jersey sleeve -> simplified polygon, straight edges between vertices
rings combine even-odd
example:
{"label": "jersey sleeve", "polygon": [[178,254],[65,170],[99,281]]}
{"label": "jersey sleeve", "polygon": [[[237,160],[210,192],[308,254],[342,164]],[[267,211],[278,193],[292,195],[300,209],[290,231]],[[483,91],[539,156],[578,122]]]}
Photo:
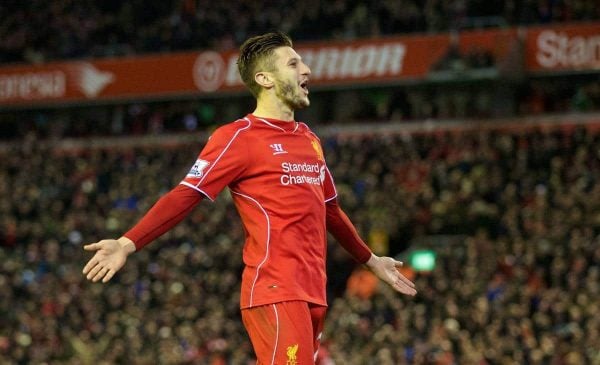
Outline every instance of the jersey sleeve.
{"label": "jersey sleeve", "polygon": [[345,250],[359,263],[365,263],[371,258],[371,251],[367,245],[363,242],[351,221],[339,206],[336,199],[332,199],[326,203],[326,225],[327,229],[336,239]]}
{"label": "jersey sleeve", "polygon": [[126,237],[133,241],[138,251],[149,243],[174,227],[184,219],[202,199],[202,196],[180,185],[173,189],[158,200],[156,204],[143,216],[141,220],[124,235]]}
{"label": "jersey sleeve", "polygon": [[250,123],[243,120],[232,123],[217,129],[209,139],[197,158],[190,170],[180,184],[184,185],[197,191],[208,197],[212,201],[228,185],[240,177],[246,169],[248,156],[246,140],[242,136],[245,130],[249,128]]}

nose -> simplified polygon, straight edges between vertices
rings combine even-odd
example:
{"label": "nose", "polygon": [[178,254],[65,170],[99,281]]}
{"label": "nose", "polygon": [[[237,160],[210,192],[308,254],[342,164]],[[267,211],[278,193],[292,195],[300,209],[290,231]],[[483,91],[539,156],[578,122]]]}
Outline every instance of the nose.
{"label": "nose", "polygon": [[311,71],[308,65],[307,65],[303,62],[301,62],[302,67],[302,71],[301,74],[304,75],[309,76],[311,73]]}

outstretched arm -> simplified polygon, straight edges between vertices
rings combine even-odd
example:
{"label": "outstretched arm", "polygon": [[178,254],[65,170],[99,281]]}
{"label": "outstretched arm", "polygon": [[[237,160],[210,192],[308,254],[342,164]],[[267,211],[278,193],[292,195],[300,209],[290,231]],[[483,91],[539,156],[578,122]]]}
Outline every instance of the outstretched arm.
{"label": "outstretched arm", "polygon": [[401,293],[413,296],[416,294],[415,285],[397,270],[403,266],[402,262],[389,257],[380,257],[372,253],[366,244],[362,241],[355,228],[347,216],[341,209],[338,204],[337,199],[333,199],[326,203],[326,221],[327,229],[334,237],[350,254],[355,260],[366,265],[378,277],[390,285],[397,291]]}
{"label": "outstretched arm", "polygon": [[199,193],[183,185],[179,185],[159,199],[156,203],[132,229],[119,239],[107,239],[83,246],[85,250],[96,252],[84,267],[83,272],[87,279],[96,282],[100,280],[105,283],[111,279],[117,271],[121,269],[125,263],[128,255],[140,249],[172,228],[184,219],[203,198]]}

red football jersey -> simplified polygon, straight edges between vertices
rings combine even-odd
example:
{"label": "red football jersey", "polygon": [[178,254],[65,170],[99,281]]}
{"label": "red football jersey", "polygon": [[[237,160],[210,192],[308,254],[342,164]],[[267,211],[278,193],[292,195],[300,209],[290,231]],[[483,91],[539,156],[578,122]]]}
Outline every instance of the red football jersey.
{"label": "red football jersey", "polygon": [[219,128],[212,135],[193,166],[181,184],[198,191],[213,201],[225,185],[229,187],[233,200],[242,220],[246,236],[243,252],[244,270],[242,278],[241,307],[245,308],[290,300],[301,300],[326,306],[326,202],[337,197],[334,182],[326,165],[319,139],[304,123],[259,118],[251,114],[244,118]]}

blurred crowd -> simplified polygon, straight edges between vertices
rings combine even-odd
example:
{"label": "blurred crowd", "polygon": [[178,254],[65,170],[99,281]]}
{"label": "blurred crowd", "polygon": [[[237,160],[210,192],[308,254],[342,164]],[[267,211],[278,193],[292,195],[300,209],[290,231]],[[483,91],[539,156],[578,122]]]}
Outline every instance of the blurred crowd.
{"label": "blurred crowd", "polygon": [[358,291],[335,300],[329,315],[326,337],[336,363],[383,364],[592,364],[600,362],[599,317],[600,303],[600,184],[600,136],[595,126],[589,129],[565,127],[561,130],[531,130],[459,132],[416,137],[380,138],[358,137],[335,145],[333,174],[341,177],[341,200],[352,209],[353,218],[372,245],[382,240],[380,232],[388,236],[391,254],[406,240],[435,242],[435,236],[462,235],[458,242],[440,242],[430,245],[438,254],[438,264],[432,273],[415,275],[415,282],[420,291],[414,300],[401,300],[386,287],[367,294]]}
{"label": "blurred crowd", "polygon": [[[536,79],[515,85],[496,82],[427,84],[329,91],[314,91],[310,108],[298,112],[299,119],[313,121],[321,125],[328,124],[368,123],[374,121],[409,121],[457,119],[464,120],[484,118],[488,119],[563,113],[600,112],[600,79],[598,73]],[[202,131],[227,121],[232,121],[254,109],[255,102],[251,95],[237,97],[157,102],[139,102],[127,104],[85,106],[47,109],[26,109],[0,112],[0,141],[20,140],[33,130],[39,139],[58,140],[65,138],[99,136],[162,135],[166,133],[181,133]]]}
{"label": "blurred crowd", "polygon": [[59,59],[117,56],[153,52],[169,52],[181,50],[210,48],[222,50],[234,48],[249,36],[278,28],[289,33],[297,40],[344,39],[414,32],[434,32],[477,27],[599,20],[600,10],[595,0],[526,0],[493,1],[475,0],[430,0],[424,1],[408,0],[362,1],[343,0],[325,1],[321,0],[265,2],[250,1],[216,2],[205,0],[124,1],[62,0],[55,1],[31,0],[25,5],[20,0],[4,0],[0,5],[0,63],[19,62],[36,63]]}
{"label": "blurred crowd", "polygon": [[[403,256],[410,242],[435,241],[437,237],[455,237],[453,241],[436,244],[437,266],[432,272],[404,271],[416,281],[419,292],[415,298],[400,297],[383,284],[374,283],[335,242],[329,242],[329,312],[320,356],[322,364],[596,364],[600,362],[600,188],[600,133],[596,125],[503,130],[487,128],[427,134],[331,135],[322,139],[328,162],[337,183],[340,202],[369,244],[379,253]],[[203,141],[179,145],[72,152],[41,145],[33,133],[0,157],[0,306],[0,364],[253,364],[252,350],[241,323],[238,306],[243,232],[227,192],[213,203],[204,200],[184,222],[133,257],[109,285],[87,283],[80,272],[90,255],[82,250],[82,244],[103,238],[120,236],[163,193],[179,182],[195,159]]]}
{"label": "blurred crowd", "polygon": [[[400,297],[356,265],[334,241],[329,242],[329,312],[320,356],[321,364],[538,364],[563,365],[600,364],[600,130],[595,124],[584,127],[481,129],[425,134],[358,135],[334,134],[322,139],[330,168],[336,178],[341,204],[375,252],[405,258],[410,245],[424,242],[437,253],[437,267],[430,272],[403,271],[416,281],[419,293],[415,298]],[[189,169],[204,141],[185,143],[77,151],[58,148],[63,139],[203,132],[252,110],[253,99],[240,97],[9,111],[0,114],[0,142],[0,169],[0,364],[253,364],[253,353],[239,316],[239,285],[243,231],[226,192],[214,203],[205,201],[180,225],[132,258],[109,285],[87,283],[80,272],[91,254],[83,251],[82,244],[122,234],[164,193],[177,184]],[[414,32],[435,32],[478,27],[600,20],[600,7],[595,0],[427,0],[259,2],[252,1],[212,2],[204,0],[126,1],[108,0],[5,1],[0,3],[0,64],[16,62],[38,63],[59,59],[114,56],[206,48],[233,49],[249,36],[277,28],[290,33],[295,40],[348,39]],[[327,123],[494,118],[600,110],[599,75],[583,74],[492,83],[455,80],[371,89],[316,91],[309,110],[299,112],[299,119]],[[491,55],[477,54],[466,58],[449,52],[432,71],[493,67]]]}

